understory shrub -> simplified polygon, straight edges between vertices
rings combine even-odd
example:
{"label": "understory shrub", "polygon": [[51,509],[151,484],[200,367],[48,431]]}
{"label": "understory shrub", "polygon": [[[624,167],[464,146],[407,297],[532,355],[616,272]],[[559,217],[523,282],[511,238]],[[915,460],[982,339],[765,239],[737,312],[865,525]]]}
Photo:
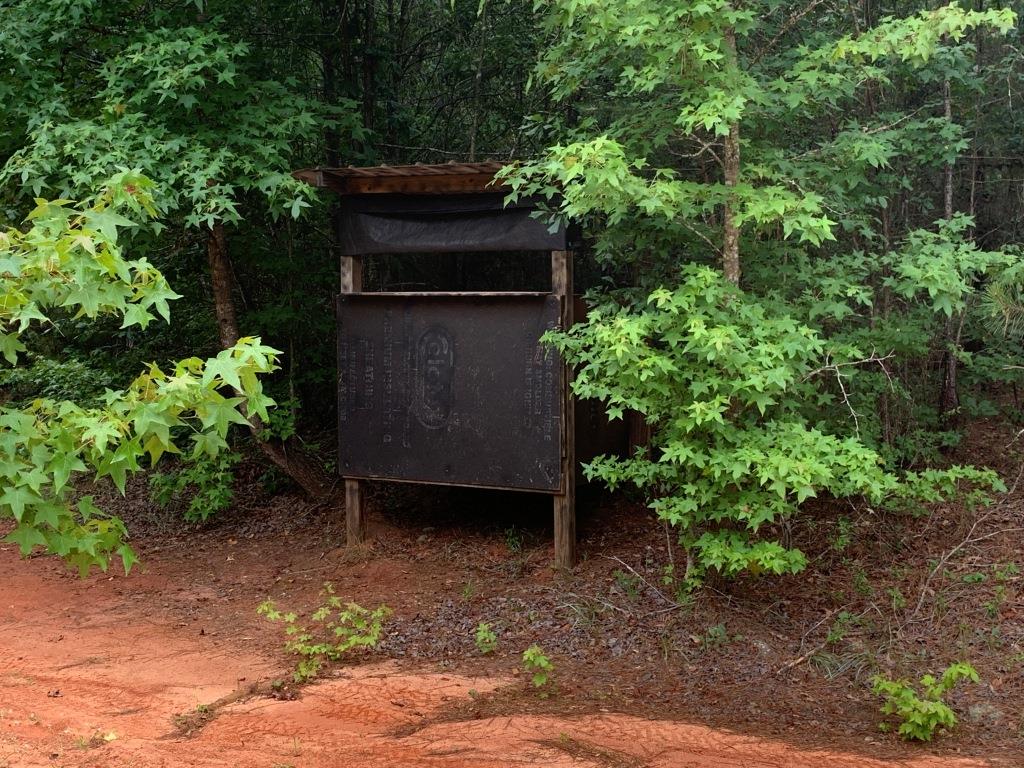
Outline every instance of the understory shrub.
{"label": "understory shrub", "polygon": [[116,380],[112,374],[73,357],[65,360],[58,360],[38,354],[27,354],[26,359],[27,364],[8,368],[0,368],[0,397],[7,403],[21,403],[39,397],[61,400],[74,400],[80,403],[96,404],[105,389],[113,387]]}
{"label": "understory shrub", "polygon": [[[58,555],[85,575],[95,566],[105,570],[116,556],[127,571],[136,560],[122,520],[97,508],[91,495],[81,496],[79,481],[109,479],[122,495],[129,477],[169,453],[214,456],[229,448],[225,438],[232,423],[246,423],[242,411],[265,420],[274,401],[265,394],[259,377],[276,370],[277,351],[248,336],[208,360],[192,357],[162,365],[150,362],[122,389],[105,388],[101,395],[95,392],[100,380],[74,382],[65,363],[45,363],[36,355],[33,366],[23,367],[31,345],[52,331],[51,313],[56,318],[72,316],[83,323],[120,320],[122,328],[143,330],[159,318],[170,320],[170,302],[178,297],[164,276],[145,258],[130,258],[124,249],[124,234],[158,215],[153,182],[135,171],[124,170],[111,177],[94,196],[81,202],[39,199],[20,227],[0,227],[0,355],[13,370],[4,369],[4,382],[29,384],[26,401],[9,400],[0,405],[0,519],[14,522],[3,540],[17,544],[23,556],[42,550]],[[61,373],[50,383],[37,378],[46,369]],[[230,385],[236,391],[233,398],[221,393]]]}
{"label": "understory shrub", "polygon": [[[938,680],[928,673],[920,679],[920,694],[910,682],[899,680],[891,680],[880,675],[872,677],[872,689],[875,694],[884,697],[885,702],[880,710],[884,716],[894,716],[900,723],[897,730],[900,736],[908,740],[930,741],[939,728],[951,729],[958,722],[954,712],[944,701],[945,696],[961,679],[979,683],[979,674],[969,663],[959,662],[948,666]],[[880,724],[881,731],[889,730],[890,726],[887,721]]]}
{"label": "understory shrub", "polygon": [[295,682],[303,682],[316,677],[324,663],[336,661],[350,651],[357,649],[375,649],[382,638],[384,623],[393,611],[383,604],[371,610],[352,602],[343,603],[329,583],[325,583],[320,593],[324,601],[309,617],[311,624],[300,624],[298,614],[291,612],[281,612],[269,598],[257,608],[257,613],[270,621],[284,623],[286,637],[285,650],[302,657],[294,673]]}
{"label": "understory shrub", "polygon": [[149,478],[152,500],[165,508],[175,499],[185,495],[190,499],[183,516],[190,522],[202,522],[229,506],[234,497],[234,469],[242,459],[241,453],[227,451],[213,456],[202,454],[184,459],[179,467],[163,472],[154,472]]}
{"label": "understory shrub", "polygon": [[538,689],[545,689],[551,682],[551,677],[555,668],[549,658],[538,645],[533,644],[524,651],[522,656],[523,666],[527,673],[531,675],[531,684]]}
{"label": "understory shrub", "polygon": [[498,640],[497,635],[492,628],[491,624],[486,622],[480,622],[477,627],[474,634],[474,641],[478,651],[482,654],[489,654],[495,651],[498,646]]}
{"label": "understory shrub", "polygon": [[802,552],[784,545],[764,532],[792,516],[801,503],[820,494],[865,498],[869,503],[931,501],[946,499],[966,483],[998,490],[1003,486],[994,473],[961,467],[899,477],[885,468],[881,455],[857,437],[831,434],[816,413],[849,404],[823,384],[856,350],[834,349],[814,329],[738,290],[708,266],[684,266],[677,288],[654,290],[642,305],[607,294],[591,309],[584,324],[546,336],[577,370],[573,388],[578,396],[602,400],[610,417],[622,418],[630,409],[641,414],[652,428],[651,447],[630,457],[600,456],[584,466],[587,476],[613,488],[630,483],[643,490],[657,516],[676,527],[689,558],[685,582],[694,587],[710,570],[731,576],[742,572],[779,574],[800,572],[807,562]]}

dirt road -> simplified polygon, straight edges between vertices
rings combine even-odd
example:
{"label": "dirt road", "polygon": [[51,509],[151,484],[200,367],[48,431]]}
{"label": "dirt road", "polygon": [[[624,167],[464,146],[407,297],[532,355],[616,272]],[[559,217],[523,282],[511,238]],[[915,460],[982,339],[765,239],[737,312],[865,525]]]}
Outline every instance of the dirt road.
{"label": "dirt road", "polygon": [[[295,768],[385,766],[485,767],[531,765],[612,768],[686,766],[713,768],[871,768],[897,764],[912,768],[985,766],[986,761],[921,756],[899,763],[849,754],[800,749],[784,743],[678,722],[645,720],[612,712],[570,717],[525,714],[457,722],[439,715],[457,703],[507,684],[509,680],[412,671],[389,663],[350,668],[336,677],[306,688],[296,701],[255,697],[221,707],[216,718],[187,737],[175,725],[175,715],[203,713],[204,706],[258,682],[288,675],[282,661],[262,652],[244,636],[212,637],[155,603],[153,587],[160,587],[159,563],[147,574],[126,577],[100,575],[79,582],[47,558],[20,561],[10,547],[0,547],[0,767],[83,766],[102,768],[177,766]],[[134,589],[135,583],[146,583],[151,589]]]}

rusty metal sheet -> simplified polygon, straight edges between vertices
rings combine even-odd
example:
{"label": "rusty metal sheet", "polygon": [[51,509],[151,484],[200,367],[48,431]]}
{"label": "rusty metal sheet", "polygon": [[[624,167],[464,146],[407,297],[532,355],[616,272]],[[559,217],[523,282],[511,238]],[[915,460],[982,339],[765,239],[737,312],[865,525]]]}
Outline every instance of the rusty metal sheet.
{"label": "rusty metal sheet", "polygon": [[339,338],[339,469],[342,476],[557,492],[561,487],[563,365],[556,352],[538,341],[543,333],[559,324],[560,299],[549,294],[400,294],[368,293],[340,295],[338,302]]}

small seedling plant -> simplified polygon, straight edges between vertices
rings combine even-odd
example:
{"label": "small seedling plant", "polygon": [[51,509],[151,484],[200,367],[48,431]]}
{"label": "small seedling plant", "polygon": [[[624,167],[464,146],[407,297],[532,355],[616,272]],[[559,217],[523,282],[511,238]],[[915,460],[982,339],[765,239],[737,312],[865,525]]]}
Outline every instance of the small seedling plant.
{"label": "small seedling plant", "polygon": [[498,643],[498,639],[490,624],[486,622],[480,622],[476,629],[474,638],[477,649],[482,654],[488,654],[492,653],[497,649]]}
{"label": "small seedling plant", "polygon": [[257,608],[257,613],[270,621],[284,623],[287,639],[284,649],[302,657],[293,675],[296,682],[305,682],[317,676],[325,662],[334,662],[350,651],[358,649],[375,649],[380,643],[385,622],[392,612],[390,608],[382,604],[372,611],[353,602],[342,603],[330,583],[325,583],[320,594],[324,601],[310,616],[310,625],[300,624],[298,615],[293,612],[281,612],[269,598]]}
{"label": "small seedling plant", "polygon": [[720,647],[728,643],[730,639],[724,623],[707,627],[705,634],[700,640],[700,644],[704,650],[712,650]]}
{"label": "small seedling plant", "polygon": [[189,503],[184,513],[185,519],[190,522],[204,522],[211,516],[227,508],[234,498],[233,485],[235,477],[234,470],[243,457],[237,452],[223,452],[213,456],[202,455],[186,459],[176,471],[156,472],[150,476],[151,499],[162,507],[167,507],[176,499],[183,496],[190,497]]}
{"label": "small seedling plant", "polygon": [[[879,674],[872,678],[872,689],[875,694],[884,697],[885,701],[881,709],[882,715],[895,717],[899,722],[897,733],[906,740],[931,741],[937,730],[943,728],[948,730],[955,726],[957,719],[953,711],[944,701],[945,696],[961,679],[979,683],[979,674],[969,663],[959,662],[948,666],[937,681],[933,675],[925,675],[919,680],[920,692],[908,682],[901,680],[891,680]],[[892,727],[888,721],[879,725],[881,730],[886,731]]]}
{"label": "small seedling plant", "polygon": [[[551,684],[551,677],[555,669],[554,665],[538,645],[535,644],[524,650],[522,658],[525,671],[532,675],[531,680],[533,686],[538,689],[545,689]],[[541,693],[546,696],[546,692]]]}

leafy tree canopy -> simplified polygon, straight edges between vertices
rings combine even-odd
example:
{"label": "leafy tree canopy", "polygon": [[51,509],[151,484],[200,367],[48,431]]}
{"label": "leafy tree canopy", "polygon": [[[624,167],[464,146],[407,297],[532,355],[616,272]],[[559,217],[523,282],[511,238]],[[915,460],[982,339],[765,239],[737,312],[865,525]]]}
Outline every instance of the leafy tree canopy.
{"label": "leafy tree canopy", "polygon": [[[192,357],[164,369],[154,363],[124,390],[107,390],[99,406],[85,407],[73,402],[39,398],[23,407],[0,406],[0,518],[13,518],[17,526],[6,536],[27,554],[39,547],[59,555],[85,572],[93,565],[106,569],[111,555],[119,555],[127,571],[135,559],[121,521],[98,510],[91,496],[78,494],[76,479],[89,473],[95,480],[109,477],[123,494],[128,475],[139,471],[145,460],[154,465],[164,453],[179,453],[181,443],[190,443],[192,453],[214,455],[227,447],[225,440],[231,424],[246,423],[246,412],[266,418],[271,401],[263,392],[258,376],[274,370],[278,352],[249,337],[207,361]],[[169,318],[169,301],[177,297],[161,274],[144,259],[126,258],[118,241],[121,233],[156,213],[150,180],[134,171],[116,174],[98,195],[79,206],[67,200],[39,201],[26,220],[26,230],[10,229],[0,234],[0,342],[8,362],[17,364],[23,334],[47,328],[50,314],[63,312],[93,318],[103,314],[119,316],[124,326],[146,325],[158,316]],[[240,395],[224,396],[223,388],[230,387]]]}

